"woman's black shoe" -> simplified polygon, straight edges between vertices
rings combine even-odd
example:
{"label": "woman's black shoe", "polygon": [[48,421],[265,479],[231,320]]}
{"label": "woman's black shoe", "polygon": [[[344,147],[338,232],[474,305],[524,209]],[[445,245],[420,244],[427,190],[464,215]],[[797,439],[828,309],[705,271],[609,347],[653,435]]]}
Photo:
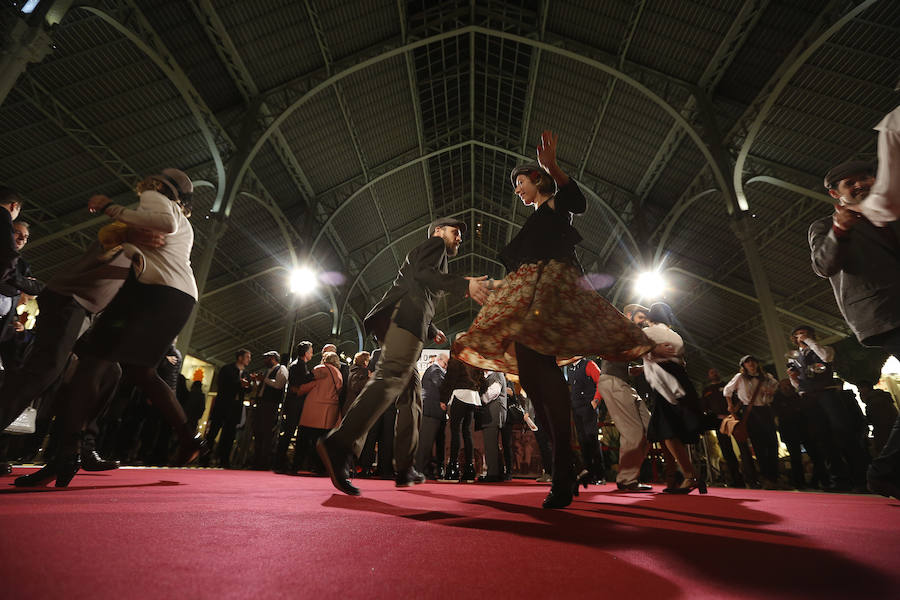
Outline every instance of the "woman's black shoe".
{"label": "woman's black shoe", "polygon": [[586,470],[581,472],[575,477],[574,470],[569,472],[569,475],[560,481],[554,481],[548,494],[542,504],[543,508],[564,508],[570,505],[574,496],[579,496],[579,484],[587,485],[586,480],[591,476]]}
{"label": "woman's black shoe", "polygon": [[75,455],[57,465],[56,487],[67,487],[80,468],[80,455],[76,454]]}
{"label": "woman's black shoe", "polygon": [[193,437],[182,437],[179,443],[177,453],[173,461],[173,466],[186,466],[201,457],[209,454],[209,448],[205,439],[198,435]]}
{"label": "woman's black shoe", "polygon": [[698,488],[700,494],[707,494],[707,487],[705,481],[701,479],[691,478],[686,478],[679,487],[663,489],[664,493],[685,495]]}
{"label": "woman's black shoe", "polygon": [[39,487],[44,486],[52,480],[56,480],[55,487],[67,487],[80,467],[80,458],[78,453],[66,460],[55,460],[47,464],[39,470],[33,473],[18,477],[14,482],[15,487]]}
{"label": "woman's black shoe", "polygon": [[573,486],[569,485],[568,487],[560,487],[552,486],[550,491],[542,503],[543,508],[552,509],[564,508],[570,505],[573,500],[573,495],[577,495],[577,485]]}

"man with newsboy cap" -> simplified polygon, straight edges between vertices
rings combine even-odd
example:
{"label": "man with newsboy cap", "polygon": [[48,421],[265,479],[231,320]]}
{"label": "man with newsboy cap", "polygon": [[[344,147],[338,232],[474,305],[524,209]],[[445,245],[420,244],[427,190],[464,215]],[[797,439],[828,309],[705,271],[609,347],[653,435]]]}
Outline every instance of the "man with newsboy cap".
{"label": "man with newsboy cap", "polygon": [[339,426],[318,441],[317,450],[336,488],[349,495],[359,495],[360,491],[349,482],[348,461],[351,455],[359,457],[367,433],[378,418],[391,404],[396,403],[397,411],[394,444],[394,463],[397,487],[405,487],[424,482],[425,478],[413,466],[418,443],[418,433],[421,414],[421,388],[419,376],[415,368],[426,339],[432,339],[440,345],[446,341],[445,335],[432,324],[437,299],[445,292],[462,298],[468,295],[480,304],[487,300],[488,287],[484,277],[464,277],[448,274],[448,256],[456,255],[466,229],[466,222],[444,216],[431,223],[427,232],[428,238],[407,255],[392,286],[364,319],[365,328],[381,342],[381,354],[373,375],[348,410]]}
{"label": "man with newsboy cap", "polygon": [[824,183],[829,193],[837,202],[833,215],[814,222],[809,229],[809,243],[811,248],[813,269],[818,275],[829,279],[834,291],[838,306],[846,321],[863,345],[883,348],[892,352],[900,351],[900,222],[896,221],[877,228],[861,212],[860,205],[869,194],[875,182],[873,165],[863,161],[849,161],[832,168],[826,175]]}
{"label": "man with newsboy cap", "polygon": [[[830,195],[838,201],[832,216],[818,220],[810,226],[809,233],[813,269],[819,276],[828,278],[833,288],[837,304],[845,320],[863,345],[881,348],[900,357],[900,221],[886,222],[883,227],[877,227],[863,214],[862,206],[875,184],[875,170],[869,162],[849,161],[834,167],[826,174],[824,184]],[[900,421],[881,455],[873,462],[868,474],[868,488],[889,495],[900,496]]]}

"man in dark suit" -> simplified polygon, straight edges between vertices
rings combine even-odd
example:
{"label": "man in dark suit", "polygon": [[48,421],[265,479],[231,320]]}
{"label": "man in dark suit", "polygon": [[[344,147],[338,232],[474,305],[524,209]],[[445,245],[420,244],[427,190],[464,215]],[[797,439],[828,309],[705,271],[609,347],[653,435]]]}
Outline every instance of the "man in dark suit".
{"label": "man in dark suit", "polygon": [[485,460],[487,467],[487,474],[478,478],[478,481],[488,483],[504,481],[504,467],[500,452],[500,432],[506,422],[507,414],[507,383],[505,375],[499,372],[485,372],[484,390],[481,394],[482,407],[481,412],[482,418],[475,421],[483,421],[476,424],[477,429],[479,424],[483,436]]}
{"label": "man in dark suit", "polygon": [[[862,161],[849,161],[833,168],[826,174],[824,184],[830,195],[838,201],[833,215],[814,222],[809,228],[809,242],[812,253],[813,270],[820,276],[828,278],[833,288],[838,307],[850,327],[863,345],[882,348],[887,352],[900,356],[900,221],[895,220],[877,228],[862,212],[862,204],[876,184],[873,165]],[[880,456],[872,462],[868,472],[868,488],[874,492],[900,497],[900,420]]]}
{"label": "man in dark suit", "polygon": [[[22,293],[29,296],[37,296],[43,288],[43,283],[33,277],[29,264],[24,258],[20,256],[10,274],[0,282],[0,312],[5,312],[0,318],[0,356],[5,369],[18,367],[18,362],[25,345],[21,335],[16,335],[24,331],[24,327],[19,321],[19,316],[16,310]],[[20,254],[30,237],[30,229],[28,223],[18,220],[13,223],[13,236],[15,250]]]}
{"label": "man in dark suit", "polygon": [[398,406],[394,444],[394,465],[397,473],[396,486],[403,487],[423,482],[425,478],[412,466],[417,448],[421,403],[420,381],[415,366],[427,338],[441,345],[447,337],[432,324],[437,299],[445,292],[461,298],[467,294],[479,303],[486,301],[489,289],[483,278],[467,278],[448,274],[448,257],[456,254],[466,228],[465,223],[454,218],[439,218],[429,226],[428,239],[408,253],[392,286],[365,318],[365,328],[380,340],[382,352],[374,374],[347,412],[341,424],[317,443],[318,452],[336,488],[350,495],[359,495],[359,490],[348,481],[348,460],[351,454],[358,457],[367,432],[385,409],[393,403]]}
{"label": "man in dark suit", "polygon": [[14,237],[13,221],[18,217],[23,202],[15,190],[5,187],[0,187],[0,208],[6,209],[0,212],[0,281],[13,273],[19,254],[16,248]]}
{"label": "man in dark suit", "polygon": [[292,390],[312,380],[313,376],[307,366],[313,355],[313,344],[308,341],[301,341],[296,348],[297,357],[290,365],[288,369],[288,387],[282,407],[281,429],[276,448],[274,463],[274,469],[276,473],[295,473],[303,467],[298,460],[302,454],[295,451],[293,465],[289,468],[287,464],[287,449],[297,430],[302,413],[305,395],[301,395]]}
{"label": "man in dark suit", "polygon": [[245,376],[246,370],[251,360],[251,351],[244,349],[239,349],[235,355],[235,362],[224,366],[219,371],[216,382],[217,391],[210,414],[206,438],[210,448],[221,430],[221,435],[216,450],[220,466],[224,468],[230,468],[230,458],[237,427],[241,419],[245,391],[249,386],[249,381]]}
{"label": "man in dark suit", "polygon": [[437,434],[446,427],[447,407],[440,399],[440,388],[446,373],[448,355],[440,354],[434,357],[434,361],[425,371],[422,376],[423,417],[421,423],[419,445],[416,462],[416,469],[425,474],[432,457],[432,447],[435,441],[439,438],[435,461],[437,466],[430,474],[436,479],[440,478],[444,460],[444,437]]}

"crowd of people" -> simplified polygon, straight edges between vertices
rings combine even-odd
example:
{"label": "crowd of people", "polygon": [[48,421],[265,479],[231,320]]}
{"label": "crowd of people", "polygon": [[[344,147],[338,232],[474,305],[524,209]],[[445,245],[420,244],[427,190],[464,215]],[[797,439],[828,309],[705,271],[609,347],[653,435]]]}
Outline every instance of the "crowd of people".
{"label": "crowd of people", "polygon": [[[315,362],[313,344],[304,340],[287,357],[274,350],[263,354],[264,368],[250,372],[251,352],[243,348],[217,373],[217,390],[200,435],[197,426],[207,407],[200,380],[186,383],[175,341],[199,297],[192,269],[191,179],[178,169],[166,169],[137,185],[138,207],[130,210],[101,195],[89,199],[88,210],[111,218],[85,254],[45,284],[33,278],[21,251],[30,237],[28,224],[17,220],[23,202],[13,189],[0,188],[0,352],[4,376],[0,392],[0,431],[15,421],[19,430],[36,432],[29,438],[2,437],[9,457],[22,459],[43,448],[45,467],[14,480],[17,486],[68,485],[80,470],[114,470],[120,461],[180,465],[194,464],[329,476],[337,489],[354,496],[361,493],[352,479],[391,478],[402,488],[432,480],[501,483],[513,477],[514,432],[533,432],[543,467],[539,479],[552,484],[543,507],[564,509],[583,488],[613,478],[622,492],[651,492],[659,478],[668,494],[706,493],[722,459],[727,467],[726,485],[898,494],[900,445],[896,403],[870,381],[860,385],[866,415],[834,371],[835,350],[819,341],[814,328],[803,324],[793,330],[788,378],[780,380],[754,355],[743,356],[727,384],[714,369],[700,394],[688,375],[678,320],[668,304],[629,304],[619,311],[585,283],[575,250],[581,238],[572,218],[588,209],[584,194],[556,162],[557,136],[546,130],[537,149],[537,162],[515,167],[509,178],[517,197],[535,210],[499,256],[509,273],[503,280],[449,274],[447,265],[466,235],[466,222],[442,217],[430,223],[425,240],[408,254],[391,288],[364,320],[380,349],[343,361],[335,344],[324,344]],[[830,170],[824,184],[837,203],[834,215],[810,226],[813,271],[831,281],[839,308],[861,343],[896,354],[900,351],[900,258],[896,181],[866,163],[849,162]],[[483,306],[469,329],[454,339],[449,354],[434,354],[421,373],[417,365],[427,341],[443,346],[448,338],[432,323],[438,297],[469,297]],[[16,309],[20,296],[37,296],[40,313],[33,331],[25,331]],[[882,164],[890,164],[896,150],[895,117],[881,131],[879,150],[889,154]],[[476,462],[473,431],[481,432],[484,459]],[[779,460],[779,433],[791,459]]]}

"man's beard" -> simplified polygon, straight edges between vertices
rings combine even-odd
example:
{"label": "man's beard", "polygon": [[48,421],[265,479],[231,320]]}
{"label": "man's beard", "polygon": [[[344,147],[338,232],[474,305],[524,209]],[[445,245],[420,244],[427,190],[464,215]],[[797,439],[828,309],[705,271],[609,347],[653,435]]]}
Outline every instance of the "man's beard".
{"label": "man's beard", "polygon": [[447,245],[446,243],[447,255],[450,256],[456,256],[458,252],[458,246],[454,243],[448,243]]}

